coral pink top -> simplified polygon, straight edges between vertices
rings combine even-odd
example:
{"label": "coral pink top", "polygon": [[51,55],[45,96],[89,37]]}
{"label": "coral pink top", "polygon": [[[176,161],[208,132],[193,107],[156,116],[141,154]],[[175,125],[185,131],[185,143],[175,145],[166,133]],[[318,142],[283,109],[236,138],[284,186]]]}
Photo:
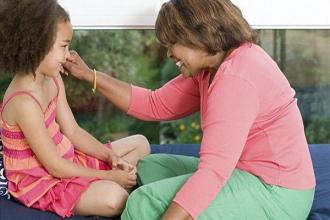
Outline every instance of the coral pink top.
{"label": "coral pink top", "polygon": [[250,43],[245,43],[230,54],[219,68],[211,84],[209,72],[203,72],[191,78],[184,79],[181,75],[175,78],[156,91],[152,91],[138,87],[132,85],[132,95],[128,114],[144,120],[170,120],[182,118],[197,111],[201,111],[201,122],[203,134],[200,153],[200,161],[198,169],[192,177],[188,180],[177,194],[174,200],[195,218],[206,209],[219,192],[231,175],[234,167],[251,173],[259,177],[266,183],[294,189],[312,189],[315,185],[315,178],[304,130],[301,114],[298,108],[295,93],[286,78],[273,60],[258,46]]}

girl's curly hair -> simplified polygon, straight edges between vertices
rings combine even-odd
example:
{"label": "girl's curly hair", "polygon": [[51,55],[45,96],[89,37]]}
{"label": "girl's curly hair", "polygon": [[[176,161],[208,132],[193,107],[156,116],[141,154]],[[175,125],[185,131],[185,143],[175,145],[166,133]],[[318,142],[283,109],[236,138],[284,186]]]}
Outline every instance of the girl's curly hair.
{"label": "girl's curly hair", "polygon": [[68,13],[58,4],[57,0],[0,0],[0,72],[4,72],[16,74],[19,73],[34,73],[44,58],[51,49],[56,39],[57,25],[60,22],[69,22],[70,20]]}

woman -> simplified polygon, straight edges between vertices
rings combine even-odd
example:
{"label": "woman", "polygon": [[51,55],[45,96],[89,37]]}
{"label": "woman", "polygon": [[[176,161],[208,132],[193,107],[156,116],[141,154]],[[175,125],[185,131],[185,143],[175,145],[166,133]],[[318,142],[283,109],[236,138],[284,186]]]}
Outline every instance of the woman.
{"label": "woman", "polygon": [[152,91],[125,83],[100,72],[93,72],[75,52],[65,66],[74,76],[92,83],[96,81],[97,89],[120,109],[137,118],[145,120],[172,120],[182,118],[200,110],[203,135],[199,160],[191,157],[160,155],[150,155],[139,163],[138,170],[140,181],[143,185],[130,196],[123,214],[122,219],[270,219],[305,219],[310,211],[314,193],[315,179],[300,112],[298,108],[294,90],[276,64],[260,47],[254,44],[254,34],[237,7],[227,0],[173,0],[163,4],[156,22],[156,34],[159,41],[168,48],[168,56],[175,61],[180,69],[181,74],[156,91]]}

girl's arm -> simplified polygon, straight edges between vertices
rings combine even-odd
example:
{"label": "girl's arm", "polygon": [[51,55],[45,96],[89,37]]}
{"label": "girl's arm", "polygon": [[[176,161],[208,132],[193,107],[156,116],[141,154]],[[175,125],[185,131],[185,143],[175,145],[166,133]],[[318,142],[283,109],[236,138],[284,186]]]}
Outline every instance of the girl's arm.
{"label": "girl's arm", "polygon": [[[93,169],[83,167],[68,160],[63,159],[57,151],[56,146],[53,142],[49,134],[45,125],[43,113],[39,106],[31,97],[25,96],[20,96],[13,99],[11,104],[14,105],[12,114],[16,116],[13,118],[22,131],[30,147],[43,167],[53,176],[59,178],[67,178],[79,176],[80,177],[86,177],[104,179],[118,181],[118,172],[110,171],[104,171]],[[133,183],[135,176],[129,177]],[[123,171],[121,175],[125,175],[129,173]]]}
{"label": "girl's arm", "polygon": [[64,85],[61,77],[57,77],[59,84],[60,89],[59,93],[57,109],[56,115],[56,119],[60,126],[62,131],[69,139],[73,144],[75,148],[84,153],[92,156],[104,161],[110,161],[112,156],[115,155],[113,151],[106,147],[94,137],[84,130],[78,125],[68,104],[66,97]]}
{"label": "girl's arm", "polygon": [[37,103],[29,97],[22,96],[12,101],[14,105],[14,110],[13,115],[15,115],[15,121],[22,131],[30,147],[43,167],[53,176],[57,178],[85,177],[90,178],[95,178],[113,181],[128,189],[136,184],[136,175],[125,171],[117,170],[111,170],[107,171],[87,168],[74,163],[68,160],[63,159],[57,151],[56,146],[53,142],[49,134],[45,125],[43,112],[42,111]]}

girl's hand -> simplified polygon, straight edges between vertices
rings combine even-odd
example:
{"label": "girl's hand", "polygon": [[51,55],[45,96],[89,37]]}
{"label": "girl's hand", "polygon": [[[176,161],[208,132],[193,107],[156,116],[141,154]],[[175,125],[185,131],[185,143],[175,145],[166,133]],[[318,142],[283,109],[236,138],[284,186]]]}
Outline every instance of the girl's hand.
{"label": "girl's hand", "polygon": [[108,177],[107,175],[106,179],[113,181],[117,183],[127,190],[129,190],[133,188],[136,184],[136,180],[137,178],[136,174],[129,173],[125,171],[121,170],[111,170],[109,171],[108,172]]}
{"label": "girl's hand", "polygon": [[110,150],[108,158],[108,162],[107,160],[108,164],[113,168],[111,169],[117,169],[118,164],[120,159],[122,159],[112,150]]}
{"label": "girl's hand", "polygon": [[63,66],[64,66],[65,71],[70,73],[74,76],[79,79],[82,79],[88,81],[92,81],[93,79],[93,75],[94,73],[82,59],[76,51],[70,51],[70,55],[71,55]]}
{"label": "girl's hand", "polygon": [[121,158],[112,150],[110,150],[108,162],[110,166],[111,165],[113,170],[120,170],[125,171],[132,174],[136,174],[137,171],[136,166],[133,165],[128,162],[122,158]]}
{"label": "girl's hand", "polygon": [[121,158],[118,161],[117,167],[114,169],[117,169],[125,171],[132,174],[136,174],[137,173],[137,169],[136,166],[135,166],[131,164],[125,160]]}

